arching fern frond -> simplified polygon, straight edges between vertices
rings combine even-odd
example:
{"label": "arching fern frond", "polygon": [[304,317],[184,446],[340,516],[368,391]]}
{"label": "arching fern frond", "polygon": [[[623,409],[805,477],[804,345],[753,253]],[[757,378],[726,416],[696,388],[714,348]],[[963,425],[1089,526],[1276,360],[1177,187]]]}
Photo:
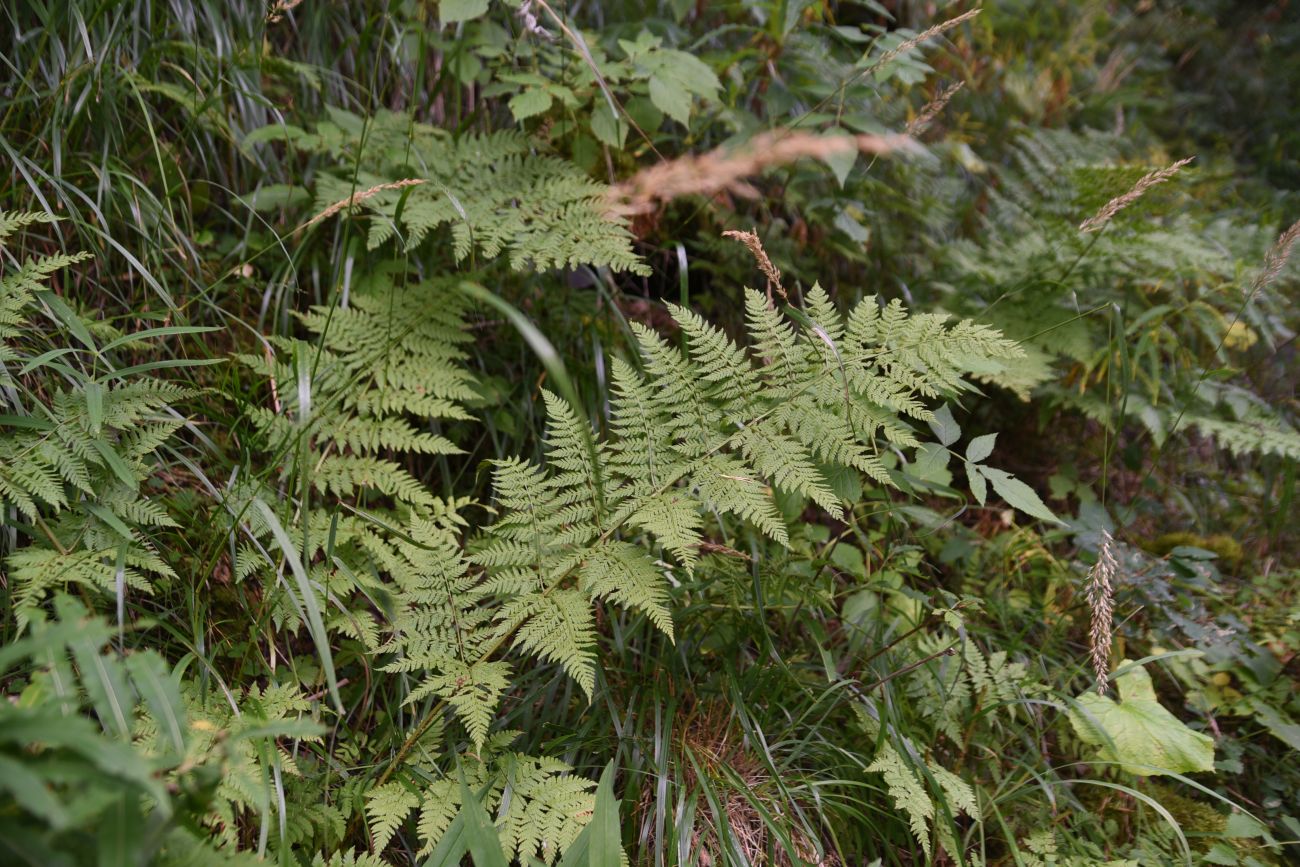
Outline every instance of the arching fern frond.
{"label": "arching fern frond", "polygon": [[[490,259],[505,254],[514,270],[562,268],[587,264],[643,274],[650,273],[631,250],[631,236],[622,223],[604,213],[601,202],[606,189],[563,159],[537,153],[537,144],[515,130],[455,138],[442,130],[414,121],[411,115],[382,110],[367,121],[335,107],[311,135],[283,127],[268,127],[255,134],[260,141],[283,137],[300,149],[327,152],[339,160],[338,172],[321,174],[316,187],[317,211],[323,213],[345,201],[369,215],[368,245],[373,249],[397,237],[405,249],[412,249],[442,227],[450,226],[455,260],[462,261],[476,253]],[[383,189],[384,185],[411,178],[423,180],[420,185]],[[354,193],[368,192],[364,201]]]}

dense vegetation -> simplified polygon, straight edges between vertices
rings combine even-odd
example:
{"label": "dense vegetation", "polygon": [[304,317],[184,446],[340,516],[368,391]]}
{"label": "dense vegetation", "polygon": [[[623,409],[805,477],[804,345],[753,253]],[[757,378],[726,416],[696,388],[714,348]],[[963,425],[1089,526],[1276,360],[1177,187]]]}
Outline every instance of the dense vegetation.
{"label": "dense vegetation", "polygon": [[1293,527],[1300,414],[1295,394],[1300,180],[1300,13],[1291,2],[1116,0],[605,2],[450,0],[105,3],[19,0],[0,9],[0,683],[0,851],[11,864],[555,865],[1277,865],[1300,852],[1300,545]]}

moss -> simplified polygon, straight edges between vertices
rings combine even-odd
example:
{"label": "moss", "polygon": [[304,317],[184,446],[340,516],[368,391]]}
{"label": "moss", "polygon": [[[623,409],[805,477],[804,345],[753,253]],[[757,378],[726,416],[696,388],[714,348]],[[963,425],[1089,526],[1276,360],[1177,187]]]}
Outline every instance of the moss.
{"label": "moss", "polygon": [[1203,536],[1188,532],[1173,532],[1164,534],[1144,544],[1144,549],[1156,556],[1165,556],[1177,547],[1193,547],[1213,552],[1217,555],[1221,566],[1225,571],[1235,571],[1241,564],[1246,556],[1244,550],[1239,542],[1226,534]]}

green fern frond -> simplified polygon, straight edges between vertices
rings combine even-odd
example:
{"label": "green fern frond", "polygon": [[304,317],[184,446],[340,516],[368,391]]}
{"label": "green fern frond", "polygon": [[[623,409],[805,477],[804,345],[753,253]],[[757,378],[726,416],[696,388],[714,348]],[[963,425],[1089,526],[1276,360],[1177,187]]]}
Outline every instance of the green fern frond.
{"label": "green fern frond", "polygon": [[882,742],[875,758],[866,770],[883,776],[888,792],[896,807],[906,815],[911,831],[924,850],[927,858],[931,855],[930,824],[934,816],[934,805],[923,784],[890,743]]}
{"label": "green fern frond", "polygon": [[582,587],[594,598],[608,598],[626,608],[642,611],[659,630],[672,639],[673,627],[668,594],[661,573],[638,547],[623,542],[607,542],[590,550],[579,572]]}
{"label": "green fern frond", "polygon": [[535,593],[519,596],[504,603],[498,615],[500,634],[513,634],[512,644],[521,651],[558,664],[582,689],[590,700],[594,695],[596,658],[594,620],[587,595],[571,590],[556,590],[550,593]]}
{"label": "green fern frond", "polygon": [[370,790],[366,796],[366,811],[375,853],[384,851],[399,827],[420,804],[419,795],[400,783],[394,782]]}
{"label": "green fern frond", "polygon": [[[353,201],[353,194],[365,191],[369,194],[350,208],[371,214],[367,242],[371,250],[395,238],[409,251],[442,227],[449,227],[455,259],[460,262],[476,251],[489,259],[505,254],[514,270],[574,267],[585,264],[648,275],[649,271],[632,251],[630,235],[623,223],[607,215],[602,207],[605,188],[562,159],[536,153],[536,144],[515,130],[456,138],[403,114],[380,110],[364,126],[359,118],[339,109],[330,109],[331,120],[318,124],[314,135],[296,137],[293,145],[334,154],[344,168],[337,175],[323,174],[316,183],[317,210],[323,212],[336,203]],[[397,189],[381,189],[384,184],[414,178],[424,183]]]}
{"label": "green fern frond", "polygon": [[1185,418],[1184,423],[1195,428],[1203,434],[1209,436],[1234,455],[1269,454],[1289,460],[1300,460],[1300,434],[1275,420],[1228,421],[1207,416],[1196,415]]}

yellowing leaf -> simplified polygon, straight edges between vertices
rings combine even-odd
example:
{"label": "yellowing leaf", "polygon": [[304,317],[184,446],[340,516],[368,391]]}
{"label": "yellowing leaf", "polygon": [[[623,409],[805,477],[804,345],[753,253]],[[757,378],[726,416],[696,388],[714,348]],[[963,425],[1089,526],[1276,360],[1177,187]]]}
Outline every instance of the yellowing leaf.
{"label": "yellowing leaf", "polygon": [[1149,675],[1143,668],[1135,666],[1117,679],[1120,702],[1091,692],[1078,698],[1079,708],[1070,711],[1070,720],[1081,741],[1100,747],[1098,755],[1102,760],[1119,762],[1124,771],[1145,776],[1214,770],[1213,739],[1187,727],[1158,702]]}

